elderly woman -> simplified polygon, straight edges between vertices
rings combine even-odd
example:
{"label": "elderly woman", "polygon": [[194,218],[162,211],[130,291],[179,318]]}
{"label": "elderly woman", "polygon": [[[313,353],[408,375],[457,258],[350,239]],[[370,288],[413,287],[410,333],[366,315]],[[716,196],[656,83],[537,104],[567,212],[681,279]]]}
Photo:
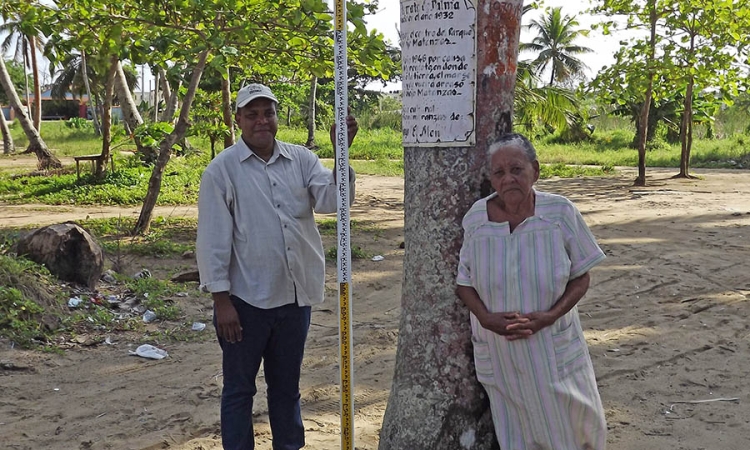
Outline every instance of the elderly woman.
{"label": "elderly woman", "polygon": [[490,175],[494,193],[476,202],[463,219],[464,234],[457,279],[457,294],[469,308],[477,378],[483,385],[489,396],[497,439],[502,450],[598,450],[606,448],[606,424],[592,365],[579,320],[576,305],[589,287],[589,270],[606,258],[576,207],[564,197],[534,190],[533,185],[539,179],[540,169],[534,146],[521,134],[506,134],[489,147]]}

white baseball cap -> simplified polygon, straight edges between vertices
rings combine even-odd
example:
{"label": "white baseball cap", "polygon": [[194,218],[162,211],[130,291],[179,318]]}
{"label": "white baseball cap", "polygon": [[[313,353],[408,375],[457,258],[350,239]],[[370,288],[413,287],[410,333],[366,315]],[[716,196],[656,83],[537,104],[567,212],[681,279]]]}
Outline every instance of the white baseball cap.
{"label": "white baseball cap", "polygon": [[272,91],[266,86],[261,84],[253,83],[243,87],[238,91],[236,99],[236,110],[240,109],[248,104],[252,101],[258,98],[266,98],[275,102],[278,103],[278,99],[274,95]]}

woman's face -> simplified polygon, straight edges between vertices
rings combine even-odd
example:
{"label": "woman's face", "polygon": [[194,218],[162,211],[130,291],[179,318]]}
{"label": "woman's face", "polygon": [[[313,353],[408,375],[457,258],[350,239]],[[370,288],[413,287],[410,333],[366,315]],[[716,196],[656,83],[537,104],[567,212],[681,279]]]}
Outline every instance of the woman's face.
{"label": "woman's face", "polygon": [[500,198],[504,203],[517,204],[528,198],[532,191],[533,184],[539,179],[539,165],[537,161],[530,162],[522,148],[514,143],[500,148],[492,156],[490,162],[490,170],[491,184]]}

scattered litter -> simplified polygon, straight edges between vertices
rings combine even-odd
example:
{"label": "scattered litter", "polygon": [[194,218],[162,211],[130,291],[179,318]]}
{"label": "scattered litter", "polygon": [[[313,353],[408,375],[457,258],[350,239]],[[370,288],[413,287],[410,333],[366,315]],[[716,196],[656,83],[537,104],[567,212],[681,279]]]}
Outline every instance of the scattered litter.
{"label": "scattered litter", "polygon": [[372,257],[371,260],[376,262],[384,260],[384,257],[381,255],[376,255]]}
{"label": "scattered litter", "polygon": [[112,343],[111,338],[110,336],[107,336],[104,342],[105,342],[105,344],[109,345],[113,345],[113,341]]}
{"label": "scattered litter", "polygon": [[60,391],[60,388],[53,388],[53,391]]}
{"label": "scattered litter", "polygon": [[187,297],[188,295],[188,293],[186,292],[179,292],[181,293],[176,293],[175,296],[178,297]]}
{"label": "scattered litter", "polygon": [[156,313],[150,310],[146,310],[143,315],[143,320],[145,323],[149,323],[155,320],[157,317]]}
{"label": "scattered litter", "polygon": [[168,356],[168,353],[164,350],[156,347],[149,344],[143,344],[137,348],[135,352],[130,351],[129,354],[139,356],[146,358],[159,360],[164,358]]}
{"label": "scattered litter", "polygon": [[107,295],[106,298],[107,302],[111,305],[115,305],[121,303],[121,299],[118,296],[114,295]]}
{"label": "scattered litter", "polygon": [[144,298],[148,298],[149,297],[149,293],[147,292],[146,292],[143,294]]}
{"label": "scattered litter", "polygon": [[81,298],[77,297],[70,297],[68,301],[68,306],[71,308],[75,308],[79,306],[80,306],[83,301]]}
{"label": "scattered litter", "polygon": [[613,349],[609,349],[606,351],[611,352],[620,352],[620,349],[618,348],[611,348]]}
{"label": "scattered litter", "polygon": [[110,284],[114,284],[116,283],[116,279],[113,274],[114,274],[114,272],[110,270],[108,270],[101,276],[101,280],[105,282]]}
{"label": "scattered litter", "polygon": [[148,269],[142,269],[140,272],[136,273],[133,277],[134,279],[138,279],[151,278],[152,274],[151,273]]}
{"label": "scattered litter", "polygon": [[192,325],[191,329],[194,331],[201,331],[205,329],[206,328],[206,324],[201,322],[194,322]]}

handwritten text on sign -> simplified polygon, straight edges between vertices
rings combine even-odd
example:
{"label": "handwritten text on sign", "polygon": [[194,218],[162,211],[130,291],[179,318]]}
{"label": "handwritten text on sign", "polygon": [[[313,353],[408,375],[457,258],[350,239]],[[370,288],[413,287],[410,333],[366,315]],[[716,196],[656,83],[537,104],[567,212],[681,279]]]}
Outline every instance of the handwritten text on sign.
{"label": "handwritten text on sign", "polygon": [[404,145],[421,146],[445,145],[454,146],[471,146],[475,143],[474,120],[476,65],[476,10],[471,0],[401,0],[401,23],[403,111],[402,121]]}

